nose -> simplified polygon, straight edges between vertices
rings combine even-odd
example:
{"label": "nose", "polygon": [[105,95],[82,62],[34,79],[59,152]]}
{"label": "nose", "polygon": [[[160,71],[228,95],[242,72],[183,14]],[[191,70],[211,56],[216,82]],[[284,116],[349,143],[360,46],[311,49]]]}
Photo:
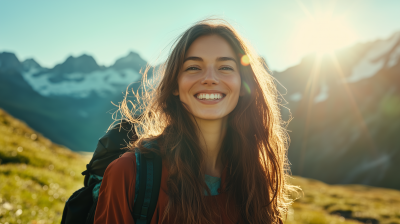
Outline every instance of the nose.
{"label": "nose", "polygon": [[207,71],[206,71],[204,76],[201,81],[201,84],[211,85],[215,84],[213,85],[219,84],[219,80],[216,73],[213,68],[208,68]]}

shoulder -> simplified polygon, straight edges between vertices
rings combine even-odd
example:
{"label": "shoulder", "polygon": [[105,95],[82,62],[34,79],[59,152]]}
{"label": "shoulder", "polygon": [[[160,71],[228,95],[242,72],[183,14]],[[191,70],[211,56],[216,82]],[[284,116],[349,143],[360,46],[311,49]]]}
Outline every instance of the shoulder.
{"label": "shoulder", "polygon": [[105,172],[104,176],[129,177],[134,177],[134,174],[136,174],[136,157],[134,152],[126,152],[120,157],[109,164]]}
{"label": "shoulder", "polygon": [[135,194],[136,172],[136,158],[134,152],[126,152],[120,157],[109,164],[104,174],[103,180],[100,187],[99,196],[96,210],[94,223],[134,223],[132,215]]}

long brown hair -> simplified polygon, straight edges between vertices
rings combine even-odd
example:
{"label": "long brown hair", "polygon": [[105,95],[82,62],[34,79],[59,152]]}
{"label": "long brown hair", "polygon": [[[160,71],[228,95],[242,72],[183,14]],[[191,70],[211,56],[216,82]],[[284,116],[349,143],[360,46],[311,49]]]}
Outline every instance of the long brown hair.
{"label": "long brown hair", "polygon": [[[169,200],[163,219],[169,217],[170,212],[177,214],[175,221],[192,224],[203,223],[210,223],[210,218],[214,213],[205,203],[204,189],[208,189],[204,179],[202,168],[204,161],[203,152],[199,146],[199,139],[196,133],[198,128],[191,118],[191,115],[177,96],[172,95],[178,87],[178,76],[186,53],[191,44],[200,36],[216,34],[225,39],[236,53],[239,60],[243,59],[239,69],[243,87],[246,94],[240,97],[237,106],[228,116],[228,125],[226,135],[220,153],[223,163],[227,165],[228,174],[225,190],[228,196],[227,207],[229,203],[234,203],[240,214],[240,218],[246,223],[281,223],[290,203],[288,196],[289,190],[293,188],[287,181],[289,169],[287,159],[288,137],[285,124],[281,119],[279,97],[273,78],[267,71],[265,62],[258,56],[232,26],[223,20],[208,19],[197,23],[185,31],[174,43],[168,58],[151,79],[147,78],[148,68],[144,73],[143,85],[138,92],[134,93],[137,101],[133,104],[127,96],[121,104],[119,111],[123,118],[135,124],[135,128],[139,139],[132,147],[136,147],[145,153],[150,149],[143,148],[144,141],[155,140],[162,144],[161,155],[168,165],[169,175],[167,183]],[[135,116],[139,112],[141,116]]]}

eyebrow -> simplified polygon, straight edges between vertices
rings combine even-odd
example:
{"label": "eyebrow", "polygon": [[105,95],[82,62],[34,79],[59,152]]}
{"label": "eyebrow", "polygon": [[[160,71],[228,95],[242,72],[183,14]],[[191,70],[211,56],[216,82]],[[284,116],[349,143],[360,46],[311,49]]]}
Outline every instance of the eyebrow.
{"label": "eyebrow", "polygon": [[[232,61],[236,63],[237,65],[237,62],[234,58],[230,57],[219,57],[218,56],[217,61]],[[185,63],[185,62],[190,60],[197,61],[202,61],[204,60],[200,57],[193,56],[189,57],[186,57],[188,58],[184,59],[183,63]]]}

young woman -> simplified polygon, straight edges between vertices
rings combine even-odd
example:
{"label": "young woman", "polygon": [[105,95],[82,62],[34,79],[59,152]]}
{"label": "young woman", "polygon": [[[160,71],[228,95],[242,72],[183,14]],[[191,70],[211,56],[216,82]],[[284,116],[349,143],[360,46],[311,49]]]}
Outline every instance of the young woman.
{"label": "young woman", "polygon": [[[198,23],[186,30],[177,40],[163,68],[160,72],[155,88],[145,87],[142,97],[142,115],[138,118],[128,109],[127,100],[123,101],[120,111],[124,118],[135,124],[139,139],[132,148],[140,149],[142,154],[151,149],[144,148],[144,142],[157,141],[163,162],[161,185],[156,209],[150,223],[277,223],[282,223],[290,203],[287,195],[292,188],[287,182],[288,167],[286,154],[288,145],[288,137],[280,114],[277,91],[272,76],[267,73],[264,61],[258,57],[240,35],[228,23],[218,20],[206,20]],[[132,210],[134,203],[136,175],[136,162],[135,153],[129,151],[108,166],[101,186],[94,223],[133,223]]]}

